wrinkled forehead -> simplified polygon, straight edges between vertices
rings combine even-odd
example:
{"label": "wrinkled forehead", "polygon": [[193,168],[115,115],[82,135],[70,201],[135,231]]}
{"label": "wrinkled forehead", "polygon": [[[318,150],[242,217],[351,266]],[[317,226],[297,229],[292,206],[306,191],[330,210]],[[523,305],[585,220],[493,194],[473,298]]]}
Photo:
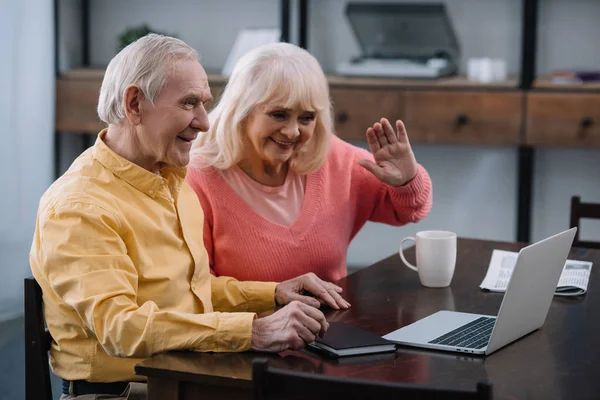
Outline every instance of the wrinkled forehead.
{"label": "wrinkled forehead", "polygon": [[168,66],[163,91],[167,91],[173,96],[178,97],[193,94],[202,97],[210,97],[211,95],[207,74],[198,61],[191,59],[184,59],[173,62],[172,65]]}

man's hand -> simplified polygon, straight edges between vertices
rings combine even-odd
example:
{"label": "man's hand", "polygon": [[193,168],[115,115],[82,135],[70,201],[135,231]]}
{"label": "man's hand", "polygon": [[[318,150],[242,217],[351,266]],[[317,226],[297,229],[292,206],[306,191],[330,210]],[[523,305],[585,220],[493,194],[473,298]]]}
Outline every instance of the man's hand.
{"label": "man's hand", "polygon": [[[295,278],[281,283],[276,286],[275,293],[275,300],[277,304],[282,305],[287,304],[293,301],[299,301],[317,308],[323,303],[327,304],[334,309],[346,309],[350,307],[350,303],[343,299],[340,294],[343,290],[342,288],[329,282],[324,281],[319,278],[313,273],[308,273]],[[305,295],[306,291],[315,297]]]}
{"label": "man's hand", "polygon": [[302,349],[305,345],[314,341],[317,335],[323,336],[329,327],[324,315],[321,311],[298,301],[294,301],[271,315],[267,317],[254,320],[252,327],[252,349],[257,351],[274,352],[279,352],[291,349],[297,350]]}

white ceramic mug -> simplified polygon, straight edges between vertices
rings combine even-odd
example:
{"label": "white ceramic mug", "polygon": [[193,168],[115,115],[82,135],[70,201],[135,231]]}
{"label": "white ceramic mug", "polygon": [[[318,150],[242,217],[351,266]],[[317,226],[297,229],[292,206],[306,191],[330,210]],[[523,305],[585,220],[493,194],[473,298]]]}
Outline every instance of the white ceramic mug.
{"label": "white ceramic mug", "polygon": [[[421,231],[416,234],[416,237],[406,237],[401,240],[399,252],[400,257],[406,266],[418,272],[420,281],[423,286],[430,287],[445,287],[449,286],[453,276],[455,268],[457,248],[457,237],[456,233],[447,231]],[[411,241],[415,242],[416,249],[416,257],[417,267],[407,261],[403,254],[403,244],[407,241]]]}

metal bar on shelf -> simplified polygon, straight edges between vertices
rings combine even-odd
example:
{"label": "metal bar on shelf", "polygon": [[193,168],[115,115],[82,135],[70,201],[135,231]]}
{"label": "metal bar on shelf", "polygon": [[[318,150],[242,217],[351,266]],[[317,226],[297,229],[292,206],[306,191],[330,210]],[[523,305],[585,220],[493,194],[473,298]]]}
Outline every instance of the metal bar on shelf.
{"label": "metal bar on shelf", "polygon": [[[60,74],[59,51],[59,0],[54,0],[53,3],[54,29],[54,61],[55,77],[58,78]],[[60,172],[60,166],[61,160],[60,155],[61,143],[61,139],[60,132],[54,130],[54,150],[53,159],[54,163],[53,167],[54,177],[58,179]]]}
{"label": "metal bar on shelf", "polygon": [[[81,17],[81,23],[82,45],[82,67],[90,67],[90,43],[91,45],[90,36],[90,0],[82,0]],[[92,138],[90,134],[84,132],[82,142],[82,151],[86,150],[91,146],[92,142]]]}
{"label": "metal bar on shelf", "polygon": [[535,152],[534,147],[524,146],[520,146],[518,150],[518,196],[517,225],[517,241],[524,242],[528,242],[531,240],[532,208],[532,204]]}
{"label": "metal bar on shelf", "polygon": [[82,45],[82,65],[87,68],[90,64],[90,0],[82,0],[81,7],[81,23]]}
{"label": "metal bar on shelf", "polygon": [[522,89],[530,89],[535,79],[536,71],[536,59],[537,37],[538,9],[538,0],[522,0],[523,4],[522,35],[522,42],[521,49],[522,53],[521,60],[521,75],[519,87]]}
{"label": "metal bar on shelf", "polygon": [[[517,202],[518,206],[517,213],[517,241],[526,242],[531,241],[532,211],[534,176],[535,150],[533,147],[522,145],[518,147],[518,161]],[[521,90],[527,90],[531,88],[535,79],[536,69],[536,57],[538,10],[538,0],[522,0],[523,13],[522,26],[522,45],[521,70],[519,86]],[[527,116],[526,109],[526,100],[523,101],[523,108],[522,129],[525,129]]]}
{"label": "metal bar on shelf", "polygon": [[281,31],[280,42],[290,42],[290,0],[280,0],[280,27]]}
{"label": "metal bar on shelf", "polygon": [[308,0],[299,0],[299,46],[305,49],[308,49]]}

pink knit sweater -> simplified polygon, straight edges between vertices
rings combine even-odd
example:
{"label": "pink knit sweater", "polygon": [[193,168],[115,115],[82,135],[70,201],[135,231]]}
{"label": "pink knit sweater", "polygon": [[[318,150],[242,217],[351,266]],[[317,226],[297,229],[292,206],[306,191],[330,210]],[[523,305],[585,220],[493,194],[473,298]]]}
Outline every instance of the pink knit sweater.
{"label": "pink knit sweater", "polygon": [[210,260],[211,268],[216,275],[230,276],[242,280],[280,282],[312,271],[324,280],[335,281],[346,276],[346,254],[350,242],[368,220],[397,226],[418,221],[427,215],[432,205],[432,187],[429,175],[423,167],[419,165],[417,174],[413,180],[401,188],[395,188],[384,184],[357,163],[362,158],[374,159],[370,153],[334,137],[329,155],[323,167],[316,172],[307,175],[304,202],[297,220],[289,227],[272,223],[251,209],[222,178],[216,169],[211,167],[202,169],[188,168],[187,180],[198,196],[205,215],[204,232],[204,241]]}

